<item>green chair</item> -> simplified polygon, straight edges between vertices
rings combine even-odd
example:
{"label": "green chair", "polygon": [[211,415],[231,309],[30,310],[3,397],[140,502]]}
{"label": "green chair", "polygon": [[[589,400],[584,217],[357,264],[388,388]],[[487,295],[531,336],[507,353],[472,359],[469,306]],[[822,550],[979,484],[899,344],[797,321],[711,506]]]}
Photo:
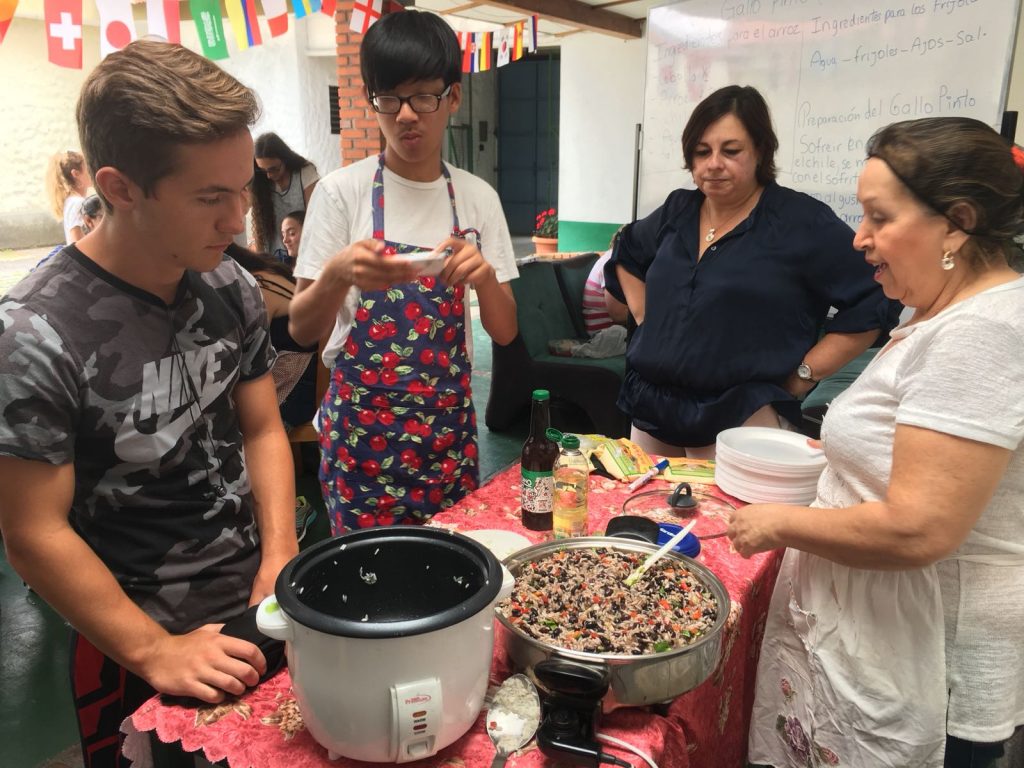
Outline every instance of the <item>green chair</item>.
{"label": "green chair", "polygon": [[591,253],[559,261],[537,261],[520,266],[520,276],[510,284],[517,304],[518,335],[507,345],[492,344],[492,385],[485,413],[485,422],[492,431],[507,429],[529,410],[531,391],[537,387],[549,390],[556,404],[560,401],[570,403],[584,412],[594,432],[614,437],[628,435],[629,420],[615,405],[625,370],[625,355],[602,359],[590,359],[556,356],[549,352],[548,341],[570,338],[586,339],[582,314],[583,285],[599,254]]}

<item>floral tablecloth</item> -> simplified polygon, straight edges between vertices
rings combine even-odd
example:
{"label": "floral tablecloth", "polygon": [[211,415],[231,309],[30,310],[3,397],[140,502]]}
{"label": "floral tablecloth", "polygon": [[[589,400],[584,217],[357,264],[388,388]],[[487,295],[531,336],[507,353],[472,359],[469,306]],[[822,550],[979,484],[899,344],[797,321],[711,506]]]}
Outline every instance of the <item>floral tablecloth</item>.
{"label": "floral tablecloth", "polygon": [[[650,755],[661,768],[738,767],[745,766],[747,733],[751,713],[757,658],[771,593],[781,560],[781,552],[765,553],[746,560],[733,552],[727,537],[704,539],[698,560],[708,566],[725,585],[732,601],[731,615],[724,632],[722,660],[712,676],[699,687],[675,700],[663,716],[644,709],[619,709],[602,717],[599,731],[632,744]],[[164,742],[178,742],[186,752],[202,751],[209,761],[225,760],[231,768],[292,768],[372,766],[343,758],[333,762],[304,728],[286,669],[239,699],[198,710],[162,703],[157,697],[147,702],[122,726],[128,734],[124,750],[137,768],[152,767],[148,731]],[[519,467],[514,465],[432,521],[432,525],[463,531],[493,529],[514,530],[536,543],[551,535],[524,530],[520,524]],[[469,733],[436,755],[411,765],[427,768],[456,768],[489,766],[494,752],[481,715]],[[630,496],[626,484],[594,475],[590,479],[589,533],[602,532],[609,519],[620,512],[623,501]],[[537,768],[547,760],[532,743],[508,760],[514,768]],[[496,686],[512,672],[502,647],[496,647],[490,675],[491,686]],[[605,744],[605,750],[640,767],[642,760],[628,751]],[[697,490],[737,505],[743,504],[711,486],[694,486]],[[657,479],[643,488],[671,490],[671,484]]]}

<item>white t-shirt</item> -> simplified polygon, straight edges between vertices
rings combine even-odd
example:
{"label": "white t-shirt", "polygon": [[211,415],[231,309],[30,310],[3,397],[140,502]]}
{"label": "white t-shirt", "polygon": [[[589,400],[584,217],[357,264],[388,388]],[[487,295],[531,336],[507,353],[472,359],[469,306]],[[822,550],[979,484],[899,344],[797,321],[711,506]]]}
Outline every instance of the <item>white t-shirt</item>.
{"label": "white t-shirt", "polygon": [[838,508],[884,499],[890,480],[894,434],[897,424],[911,425],[1012,450],[1011,459],[991,501],[954,555],[922,570],[882,571],[851,568],[796,550],[788,550],[773,596],[759,669],[749,756],[752,763],[797,764],[803,735],[813,735],[813,748],[831,749],[844,765],[941,767],[946,732],[971,741],[1003,741],[1024,718],[1024,413],[1024,282],[1024,277],[956,304],[929,320],[893,330],[894,345],[877,356],[855,383],[831,404],[821,432],[829,463],[819,482],[817,507]]}
{"label": "white t-shirt", "polygon": [[[328,260],[349,244],[372,237],[372,188],[379,158],[373,156],[332,172],[320,180],[315,189],[307,212],[294,276],[316,281]],[[384,230],[388,240],[432,249],[452,234],[452,212],[447,183],[443,175],[430,182],[410,181],[384,168]],[[498,195],[488,184],[474,175],[446,164],[452,178],[460,229],[474,228],[480,233],[478,245],[484,257],[494,268],[499,284],[518,277],[510,235]],[[351,329],[361,292],[352,287],[340,310],[328,345],[323,354],[324,364],[332,366]],[[471,337],[468,311],[465,316],[467,345]]]}
{"label": "white t-shirt", "polygon": [[64,230],[65,244],[72,244],[71,231],[74,227],[84,227],[84,220],[82,214],[82,208],[85,197],[74,194],[65,199],[63,211],[63,226]]}

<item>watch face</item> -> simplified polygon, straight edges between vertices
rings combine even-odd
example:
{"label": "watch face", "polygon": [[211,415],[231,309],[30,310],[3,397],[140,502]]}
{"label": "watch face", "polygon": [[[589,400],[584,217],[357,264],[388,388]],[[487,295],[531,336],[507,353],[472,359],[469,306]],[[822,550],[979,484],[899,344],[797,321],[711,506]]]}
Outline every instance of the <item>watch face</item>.
{"label": "watch face", "polygon": [[810,366],[802,362],[797,369],[797,373],[798,377],[804,380],[812,380],[812,372]]}

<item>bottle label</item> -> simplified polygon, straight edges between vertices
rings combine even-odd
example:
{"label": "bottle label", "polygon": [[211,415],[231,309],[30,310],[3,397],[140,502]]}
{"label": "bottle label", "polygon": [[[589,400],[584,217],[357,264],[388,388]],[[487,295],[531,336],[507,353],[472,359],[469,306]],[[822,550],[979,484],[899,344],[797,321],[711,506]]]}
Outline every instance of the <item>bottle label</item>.
{"label": "bottle label", "polygon": [[553,471],[540,472],[521,469],[521,504],[524,512],[528,514],[550,514],[552,510],[553,494]]}

